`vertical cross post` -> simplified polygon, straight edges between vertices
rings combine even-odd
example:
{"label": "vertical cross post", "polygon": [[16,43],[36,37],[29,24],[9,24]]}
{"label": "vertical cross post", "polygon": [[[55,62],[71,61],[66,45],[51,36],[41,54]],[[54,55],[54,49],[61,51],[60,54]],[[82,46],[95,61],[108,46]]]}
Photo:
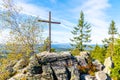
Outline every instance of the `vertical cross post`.
{"label": "vertical cross post", "polygon": [[47,51],[51,52],[51,12],[49,10],[49,50]]}
{"label": "vertical cross post", "polygon": [[49,23],[49,46],[48,51],[51,52],[51,23],[56,24],[60,24],[60,22],[55,22],[51,21],[51,12],[49,10],[49,20],[39,20],[37,21],[42,22]]}

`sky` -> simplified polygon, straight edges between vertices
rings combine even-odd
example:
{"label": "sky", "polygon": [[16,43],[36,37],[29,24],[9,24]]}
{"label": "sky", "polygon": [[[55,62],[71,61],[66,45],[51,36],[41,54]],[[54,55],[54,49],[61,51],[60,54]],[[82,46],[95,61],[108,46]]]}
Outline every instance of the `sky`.
{"label": "sky", "polygon": [[[85,21],[86,21],[91,24],[92,31],[91,32],[91,37],[92,41],[88,44],[102,44],[102,40],[107,37],[108,37],[108,28],[110,24],[111,20],[114,20],[116,24],[118,31],[120,31],[120,11],[120,4],[119,6],[120,0],[83,0],[14,0],[15,4],[18,6],[22,7],[22,13],[29,15],[35,16],[39,16],[42,19],[48,20],[48,14],[50,10],[52,13],[52,21],[57,21],[62,23],[60,24],[52,24],[52,42],[55,43],[70,43],[70,38],[74,37],[73,36],[71,33],[71,32],[73,29],[73,27],[77,26],[81,10],[84,12]],[[2,43],[6,41],[7,40],[8,32],[5,30],[0,33],[0,43]],[[43,34],[46,38],[48,35],[48,24],[45,24],[44,28],[44,32]]]}

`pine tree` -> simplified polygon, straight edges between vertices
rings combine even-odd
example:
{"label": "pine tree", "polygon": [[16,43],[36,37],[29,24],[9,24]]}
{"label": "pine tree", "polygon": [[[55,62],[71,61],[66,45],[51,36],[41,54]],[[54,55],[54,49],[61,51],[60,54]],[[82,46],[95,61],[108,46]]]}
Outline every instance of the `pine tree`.
{"label": "pine tree", "polygon": [[70,44],[75,47],[76,48],[77,48],[81,51],[83,51],[85,48],[86,47],[88,46],[84,44],[91,41],[90,39],[91,35],[90,36],[91,28],[90,24],[88,24],[88,23],[84,21],[84,14],[81,10],[80,17],[80,18],[78,22],[78,26],[74,27],[74,31],[73,29],[72,34],[74,35],[73,39],[70,40],[74,43]]}
{"label": "pine tree", "polygon": [[111,36],[107,39],[106,37],[103,41],[103,42],[106,46],[108,50],[106,51],[108,52],[107,55],[109,54],[111,57],[114,53],[114,45],[115,35],[117,34],[117,30],[115,24],[116,23],[112,20],[110,24],[110,26],[108,32],[108,34]]}
{"label": "pine tree", "polygon": [[115,22],[112,20],[110,25],[108,34],[111,35],[111,40],[113,44],[114,42],[114,37],[115,39],[114,35],[117,34],[117,30],[115,26]]}
{"label": "pine tree", "polygon": [[114,41],[115,37],[114,37],[116,33],[117,35],[117,30],[115,26],[115,22],[112,20],[110,25],[108,34],[111,35],[111,42],[112,40],[111,45],[112,45],[111,52],[112,57],[113,56],[114,50]]}

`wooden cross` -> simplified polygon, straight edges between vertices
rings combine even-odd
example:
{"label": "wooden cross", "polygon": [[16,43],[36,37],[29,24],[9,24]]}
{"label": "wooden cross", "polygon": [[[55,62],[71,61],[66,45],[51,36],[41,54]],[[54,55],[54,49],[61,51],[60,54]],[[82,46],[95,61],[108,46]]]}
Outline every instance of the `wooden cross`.
{"label": "wooden cross", "polygon": [[49,23],[49,52],[51,52],[51,23],[56,24],[60,24],[60,22],[55,22],[51,21],[51,12],[49,12],[49,20],[39,20],[37,21],[42,22]]}

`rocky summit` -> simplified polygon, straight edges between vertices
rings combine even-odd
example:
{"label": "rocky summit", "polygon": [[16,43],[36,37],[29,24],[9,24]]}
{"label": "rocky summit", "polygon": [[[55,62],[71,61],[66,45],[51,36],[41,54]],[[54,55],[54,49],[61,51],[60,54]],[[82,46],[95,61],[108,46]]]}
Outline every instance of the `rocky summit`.
{"label": "rocky summit", "polygon": [[19,60],[20,61],[12,62],[8,65],[6,69],[12,74],[11,78],[7,79],[10,80],[111,80],[107,73],[103,71],[105,69],[104,65],[103,65],[97,60],[92,61],[90,57],[90,53],[88,52],[82,52],[81,51],[80,56],[74,56],[69,52],[53,53],[45,52],[41,52],[43,53],[36,54],[28,59],[24,58]]}

